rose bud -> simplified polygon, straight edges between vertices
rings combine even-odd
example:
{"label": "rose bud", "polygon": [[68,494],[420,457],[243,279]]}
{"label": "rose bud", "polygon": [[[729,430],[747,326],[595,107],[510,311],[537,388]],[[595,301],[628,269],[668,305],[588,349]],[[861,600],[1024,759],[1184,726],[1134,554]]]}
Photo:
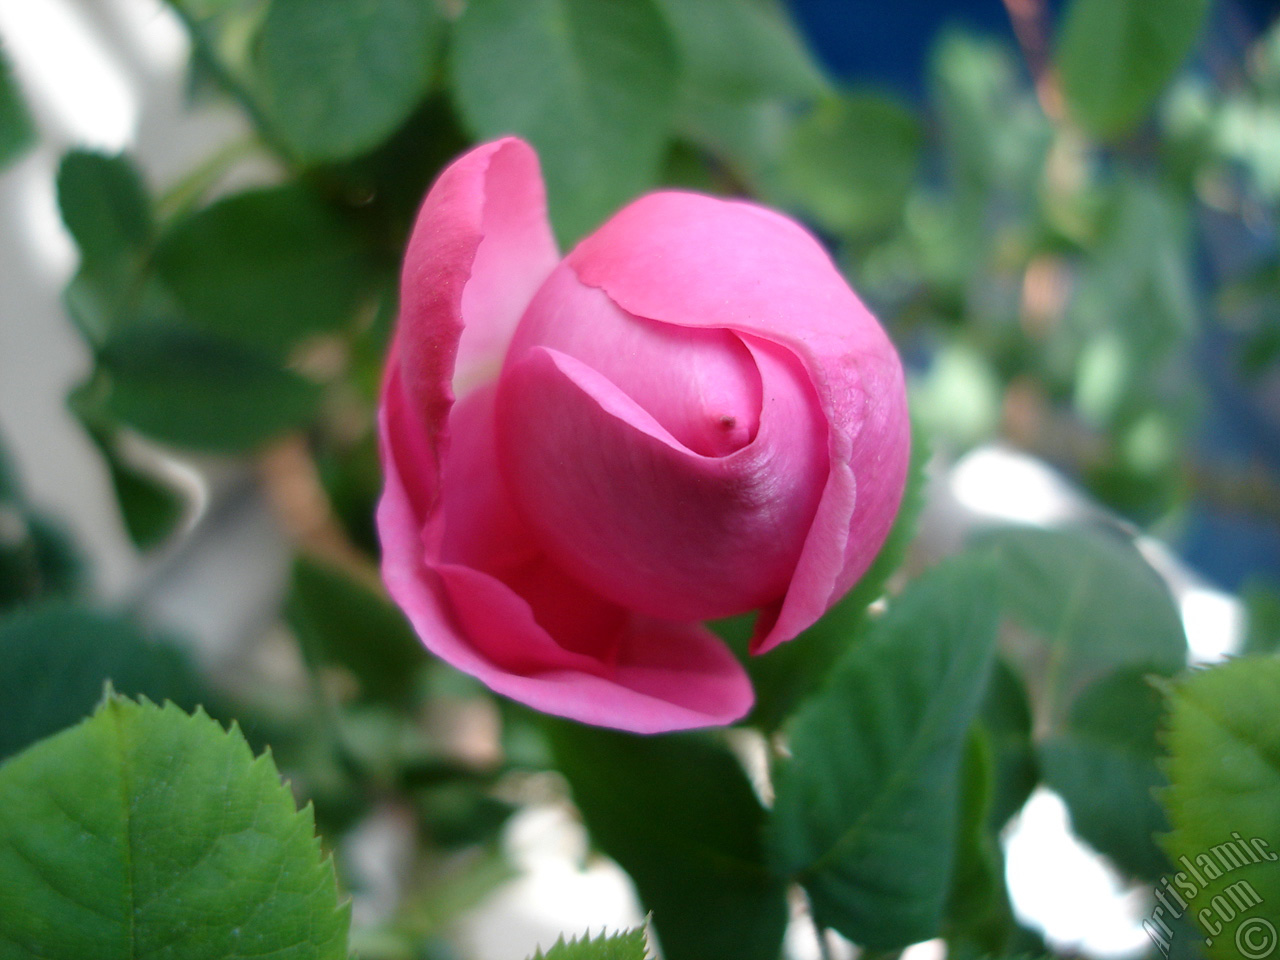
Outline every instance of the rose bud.
{"label": "rose bud", "polygon": [[815,239],[793,221],[751,203],[664,191],[635,200],[561,260],[548,225],[538,160],[527,143],[510,138],[475,148],[445,169],[423,203],[404,260],[400,314],[385,377],[379,424],[386,485],[378,512],[384,580],[429,650],[497,691],[540,710],[594,724],[647,733],[729,723],[748,712],[754,697],[742,664],[701,621],[759,610],[751,651],[761,654],[810,626],[864,574],[887,535],[906,481],[909,435],[902,369],[894,348]]}

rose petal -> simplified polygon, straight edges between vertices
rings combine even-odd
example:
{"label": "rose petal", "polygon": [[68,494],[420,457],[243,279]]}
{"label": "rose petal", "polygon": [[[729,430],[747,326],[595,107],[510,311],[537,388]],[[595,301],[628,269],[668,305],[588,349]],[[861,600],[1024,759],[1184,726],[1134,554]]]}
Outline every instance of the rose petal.
{"label": "rose petal", "polygon": [[566,259],[584,283],[601,289],[627,313],[668,323],[742,331],[788,348],[804,363],[830,426],[828,441],[831,468],[824,493],[790,587],[781,605],[761,618],[752,648],[760,653],[807,628],[866,571],[886,537],[901,497],[910,449],[905,390],[900,362],[887,336],[838,273],[822,246],[793,221],[752,204],[677,192],[651,194],[632,203],[584,241]]}
{"label": "rose petal", "polygon": [[759,430],[752,442],[726,457],[706,457],[689,450],[618,386],[579,360],[545,346],[532,347],[505,369],[498,388],[497,427],[499,458],[514,502],[539,542],[559,565],[606,597],[640,613],[677,620],[701,620],[744,612],[768,604],[787,590],[827,474],[823,421],[814,414],[807,386],[786,351],[753,339],[744,345],[759,368],[764,395]]}
{"label": "rose petal", "polygon": [[546,217],[545,193],[536,155],[521,139],[507,138],[475,148],[450,165],[437,180],[422,205],[408,245],[401,280],[401,306],[396,338],[403,385],[434,445],[445,428],[448,410],[455,396],[496,375],[513,330],[536,289],[556,265],[559,256]]}
{"label": "rose petal", "polygon": [[568,266],[562,265],[549,277],[532,300],[512,340],[506,364],[514,363],[533,346],[546,346],[573,357],[607,378],[653,417],[684,446],[704,456],[723,456],[752,441],[758,428],[761,403],[761,379],[749,351],[732,331],[677,326],[628,315],[599,290],[584,286]]}
{"label": "rose petal", "polygon": [[545,712],[603,726],[648,733],[727,724],[743,716],[754,698],[745,671],[720,640],[699,625],[648,620],[601,599],[536,553],[521,522],[506,502],[493,453],[493,387],[477,389],[455,406],[450,419],[455,441],[446,447],[439,496],[427,499],[420,477],[433,460],[418,434],[418,420],[394,366],[385,387],[381,421],[386,487],[376,515],[383,551],[383,578],[390,592],[430,651],[501,693]]}

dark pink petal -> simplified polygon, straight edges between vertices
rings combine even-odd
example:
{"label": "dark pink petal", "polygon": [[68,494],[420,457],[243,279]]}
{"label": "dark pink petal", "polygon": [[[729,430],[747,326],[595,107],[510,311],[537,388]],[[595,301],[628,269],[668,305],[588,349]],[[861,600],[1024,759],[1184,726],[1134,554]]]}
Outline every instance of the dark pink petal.
{"label": "dark pink petal", "polygon": [[682,445],[658,420],[607,378],[578,359],[544,346],[530,347],[504,371],[498,390],[497,429],[499,459],[517,508],[555,563],[611,600],[643,614],[677,620],[702,620],[739,613],[766,605],[787,591],[827,474],[824,424],[814,413],[809,388],[787,351],[752,338],[742,343],[759,373],[763,395],[758,433],[750,443],[723,457],[703,456]]}
{"label": "dark pink petal", "polygon": [[887,534],[899,503],[907,469],[909,434],[903,377],[898,357],[882,329],[845,283],[821,246],[792,220],[750,204],[668,191],[643,197],[620,212],[572,252],[566,261],[586,285],[600,288],[627,313],[672,324],[740,331],[788,348],[804,365],[829,424],[830,473],[794,577],[781,604],[761,618],[753,645],[761,653],[807,628],[866,571]]}
{"label": "dark pink petal", "polygon": [[383,551],[383,579],[429,650],[497,691],[540,710],[594,724],[647,733],[726,724],[740,718],[750,707],[753,695],[744,669],[718,639],[699,625],[648,620],[603,599],[543,558],[507,501],[494,458],[492,385],[474,391],[453,408],[449,424],[455,440],[446,446],[439,488],[431,491],[421,482],[435,460],[419,436],[420,422],[393,366],[385,387],[381,426],[386,484],[377,519]]}

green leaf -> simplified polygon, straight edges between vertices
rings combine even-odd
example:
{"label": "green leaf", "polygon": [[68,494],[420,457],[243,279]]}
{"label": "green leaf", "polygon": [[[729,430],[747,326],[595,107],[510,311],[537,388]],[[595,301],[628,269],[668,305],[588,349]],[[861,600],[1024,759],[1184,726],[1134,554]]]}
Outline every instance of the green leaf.
{"label": "green leaf", "polygon": [[975,947],[981,955],[997,956],[1007,949],[1015,927],[1004,876],[1004,863],[992,826],[992,807],[995,761],[989,738],[980,723],[971,728],[962,769],[959,817],[954,872],[946,910],[946,935],[950,943]]}
{"label": "green leaf", "polygon": [[981,541],[998,552],[1003,610],[1019,629],[1004,636],[1006,658],[1027,685],[1034,713],[1034,731],[1040,740],[1064,728],[1075,698],[1088,686],[1125,666],[1171,676],[1186,667],[1187,647],[1181,618],[1165,584],[1132,544],[1116,535],[1083,528],[1056,530],[1011,528],[988,535]]}
{"label": "green leaf", "polygon": [[1213,960],[1254,960],[1263,956],[1268,932],[1274,947],[1276,931],[1257,924],[1257,918],[1274,919],[1280,890],[1280,768],[1280,659],[1255,657],[1237,660],[1178,680],[1167,687],[1171,718],[1167,736],[1169,789],[1161,796],[1173,829],[1162,841],[1178,872],[1172,879],[1185,898],[1192,896],[1191,911],[1211,941],[1206,947]]}
{"label": "green leaf", "polygon": [[1020,58],[1004,44],[992,39],[970,36],[955,30],[946,30],[935,44],[930,63],[931,100],[935,105],[945,153],[957,191],[968,212],[959,226],[981,234],[990,224],[965,222],[996,200],[1011,196],[1038,208],[1044,180],[1044,163],[1053,139],[1053,129],[1024,78],[1025,72]]}
{"label": "green leaf", "polygon": [[1001,658],[997,657],[981,714],[982,725],[987,735],[993,757],[994,785],[990,808],[992,829],[999,832],[1012,816],[1020,811],[1041,779],[1031,738],[1032,730],[1031,710],[1023,683]]}
{"label": "green leaf", "polygon": [[91,344],[98,344],[137,311],[146,296],[155,294],[146,290],[142,273],[154,239],[155,228],[150,200],[140,173],[127,157],[74,150],[64,155],[56,177],[60,212],[82,255],[79,268],[64,297],[69,314]]}
{"label": "green leaf", "polygon": [[824,99],[794,127],[779,170],[780,194],[823,228],[839,234],[862,235],[890,226],[900,215],[919,163],[923,137],[920,122],[912,110],[892,98],[869,91],[854,91]]}
{"label": "green leaf", "polygon": [[530,960],[647,960],[648,954],[643,927],[611,935],[602,932],[593,939],[589,933],[580,938],[575,937],[566,942],[562,935],[545,955],[539,948]]}
{"label": "green leaf", "polygon": [[452,86],[462,117],[480,139],[513,133],[526,137],[539,152],[547,185],[550,208],[559,238],[567,244],[598,225],[606,216],[652,184],[662,161],[676,92],[677,60],[666,22],[652,0],[469,0],[453,31]]}
{"label": "green leaf", "polygon": [[339,906],[332,863],[322,858],[309,810],[299,814],[269,755],[255,759],[239,731],[226,732],[201,712],[189,717],[176,707],[137,703],[113,695],[87,720],[0,765],[0,938],[6,960],[135,960],[227,960],[269,956],[278,960],[346,960],[349,908]]}
{"label": "green leaf", "polygon": [[0,169],[12,163],[34,143],[36,136],[35,128],[16,81],[12,74],[8,60],[4,55],[3,47],[0,47]]}
{"label": "green leaf", "polygon": [[993,657],[997,618],[992,564],[972,553],[942,564],[912,583],[873,627],[869,636],[847,651],[822,692],[798,713],[789,729],[791,758],[778,773],[768,840],[776,871],[799,881],[810,895],[816,921],[871,949],[895,949],[936,935],[952,879],[960,791],[959,772],[969,726],[979,708]]}
{"label": "green leaf", "polygon": [[342,666],[356,676],[364,696],[406,703],[415,689],[415,682],[427,660],[424,649],[400,611],[380,594],[338,571],[301,556],[295,562],[291,589],[284,608],[289,624],[302,642],[304,653],[314,665]]}
{"label": "green leaf", "polygon": [[259,70],[265,100],[276,128],[302,160],[310,162],[351,157],[375,147],[400,126],[424,97],[433,72],[442,24],[433,4],[419,0],[332,0],[319,4],[306,0],[272,0],[262,27]]}
{"label": "green leaf", "polygon": [[1257,577],[1244,585],[1241,595],[1246,611],[1247,630],[1243,652],[1247,654],[1273,653],[1280,649],[1280,585]]}
{"label": "green leaf", "polygon": [[5,527],[0,539],[0,611],[46,596],[71,594],[82,587],[83,561],[62,528],[31,509],[23,496],[16,470],[0,436],[0,526]]}
{"label": "green leaf", "polygon": [[84,588],[84,559],[62,526],[36,512],[15,510],[6,518],[11,536],[0,544],[0,611],[43,597],[72,595]]}
{"label": "green leaf", "polygon": [[681,133],[692,142],[701,146],[727,167],[734,177],[762,196],[773,196],[777,190],[778,168],[795,122],[793,106],[785,100],[774,99],[747,103],[739,103],[711,100],[685,104],[680,122]]}
{"label": "green leaf", "polygon": [[827,89],[827,82],[783,6],[773,0],[659,0],[659,5],[672,28],[684,74],[685,98],[697,100],[711,98],[729,101],[748,101],[774,97],[802,98],[819,95]]}
{"label": "green leaf", "polygon": [[1165,0],[1159,4],[1144,0],[1073,0],[1066,14],[1054,57],[1064,93],[1071,114],[1095,135],[1110,137],[1126,132],[1146,116],[1148,110],[1193,49],[1210,5],[1209,0]]}
{"label": "green leaf", "polygon": [[129,619],[64,601],[52,601],[18,611],[0,621],[0,760],[78,721],[101,700],[104,683],[109,680],[120,692],[159,700],[170,699],[186,707],[194,707],[200,697],[200,685],[188,656],[170,639],[148,635]]}
{"label": "green leaf", "polygon": [[208,330],[257,348],[281,352],[309,334],[332,330],[352,319],[360,297],[370,283],[370,269],[357,237],[301,187],[289,185],[248,191],[219,201],[179,222],[163,236],[155,255],[156,270],[190,319]]}
{"label": "green leaf", "polygon": [[111,378],[104,409],[116,418],[159,441],[182,448],[215,453],[247,452],[310,419],[319,395],[314,384],[233,343],[180,327],[153,324],[128,328],[113,336],[101,351],[101,369]]}
{"label": "green leaf", "polygon": [[813,626],[800,636],[760,657],[745,657],[751,630],[751,618],[737,618],[712,625],[744,655],[757,700],[748,722],[770,733],[778,729],[801,701],[819,687],[842,652],[853,642],[864,625],[868,607],[883,595],[890,576],[899,568],[916,533],[918,518],[924,502],[925,466],[929,458],[929,445],[922,431],[913,424],[912,448],[905,491],[894,524],[874,561],[855,586]]}
{"label": "green leaf", "polygon": [[102,410],[92,382],[75,389],[68,398],[68,403],[106,462],[111,482],[126,530],[134,544],[141,550],[147,550],[165,541],[176,528],[186,512],[186,498],[153,473],[135,464],[123,449],[120,434]]}
{"label": "green leaf", "polygon": [[1063,324],[1059,325],[1060,336],[1070,341],[1067,348],[1078,355],[1075,391],[1076,408],[1096,426],[1110,426],[1136,403],[1153,395],[1166,368],[1162,361],[1174,355],[1198,327],[1191,249],[1184,201],[1154,184],[1137,180],[1122,180],[1104,219],[1101,234],[1078,279]]}
{"label": "green leaf", "polygon": [[58,203],[64,222],[79,246],[83,257],[90,262],[109,262],[141,251],[151,242],[154,228],[149,198],[140,174],[125,155],[108,155],[75,149],[63,157],[57,175]]}
{"label": "green leaf", "polygon": [[735,757],[724,746],[704,735],[641,737],[554,720],[546,721],[558,769],[565,775],[593,839],[631,875],[642,901],[650,909],[664,955],[671,960],[776,960],[787,920],[786,885],[767,871],[760,837],[765,814]]}
{"label": "green leaf", "polygon": [[1074,704],[1066,730],[1039,745],[1039,763],[1045,783],[1060,795],[1069,808],[1073,830],[1094,849],[1108,856],[1124,874],[1153,882],[1168,872],[1169,864],[1153,838],[1169,828],[1154,793],[1167,782],[1155,763],[1161,751],[1156,736],[1164,715],[1161,696],[1141,670],[1125,670],[1105,678],[1087,689]]}

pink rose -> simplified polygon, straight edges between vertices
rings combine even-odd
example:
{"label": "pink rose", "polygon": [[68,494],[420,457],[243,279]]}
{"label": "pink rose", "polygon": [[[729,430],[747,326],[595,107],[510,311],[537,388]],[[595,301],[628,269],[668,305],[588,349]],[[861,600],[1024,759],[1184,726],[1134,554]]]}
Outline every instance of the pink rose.
{"label": "pink rose", "polygon": [[812,625],[865,572],[889,530],[904,487],[909,441],[902,366],[883,330],[843,280],[820,245],[794,221],[750,203],[663,191],[635,200],[561,260],[549,229],[538,159],[527,143],[510,138],[475,148],[445,170],[424,201],[405,256],[399,323],[388,361],[380,417],[386,487],[378,511],[385,583],[429,649],[498,692],[543,711],[598,725],[648,733],[729,723],[746,714],[754,699],[748,676],[735,657],[701,621],[759,609],[752,651],[761,654]]}

